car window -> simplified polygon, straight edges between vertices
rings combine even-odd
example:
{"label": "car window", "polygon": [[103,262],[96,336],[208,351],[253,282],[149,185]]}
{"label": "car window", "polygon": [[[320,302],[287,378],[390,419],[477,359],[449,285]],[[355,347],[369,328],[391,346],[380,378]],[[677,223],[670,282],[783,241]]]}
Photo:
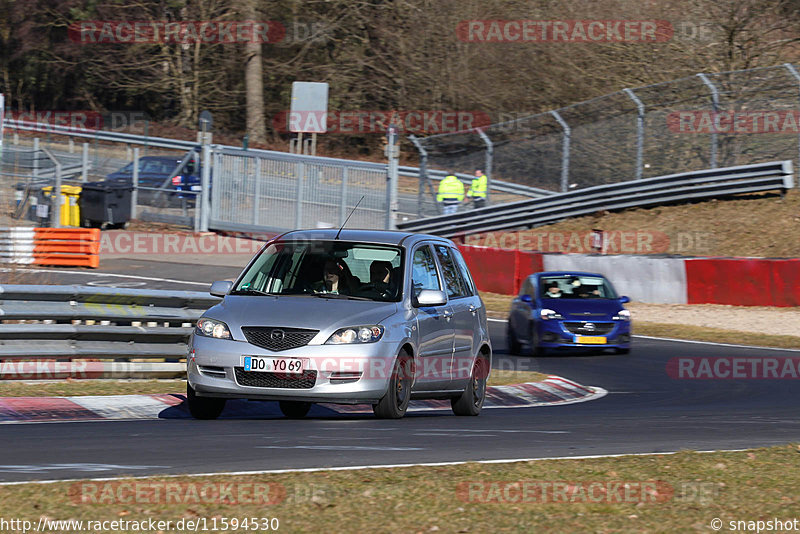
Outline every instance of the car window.
{"label": "car window", "polygon": [[414,252],[412,268],[412,280],[414,296],[418,296],[423,289],[437,290],[441,289],[439,278],[434,259],[429,247],[427,245],[421,247]]}
{"label": "car window", "polygon": [[[265,249],[242,276],[231,294],[251,294],[255,292],[290,295],[336,294],[366,300],[397,302],[402,295],[402,276],[400,267],[402,263],[402,251],[397,247],[355,242],[335,241],[289,241],[273,243]],[[388,269],[374,284],[370,279],[370,269],[373,263],[384,266]]]}
{"label": "car window", "polygon": [[[567,275],[540,277],[541,297],[553,297],[571,299],[616,299],[617,296],[608,281],[601,277],[593,276],[575,275]],[[551,288],[558,288],[558,291],[551,292]]]}
{"label": "car window", "polygon": [[527,278],[522,285],[520,292],[520,296],[525,295],[530,295],[532,298],[534,295],[534,291],[533,284],[530,278]]}
{"label": "car window", "polygon": [[445,288],[449,298],[458,298],[470,295],[466,289],[464,282],[460,273],[454,261],[451,248],[443,245],[435,245],[435,249],[441,266],[445,284]]}
{"label": "car window", "polygon": [[474,281],[464,259],[459,250],[455,249],[452,249],[452,255],[461,276],[467,296],[477,295],[477,292]]}

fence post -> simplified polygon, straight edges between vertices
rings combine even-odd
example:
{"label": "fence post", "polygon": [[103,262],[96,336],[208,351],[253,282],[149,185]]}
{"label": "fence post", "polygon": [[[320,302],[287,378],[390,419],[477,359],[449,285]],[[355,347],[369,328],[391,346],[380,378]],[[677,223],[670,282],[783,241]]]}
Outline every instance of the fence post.
{"label": "fence post", "polygon": [[254,175],[255,187],[253,203],[253,224],[257,226],[259,218],[259,211],[261,191],[261,173],[262,161],[260,157],[255,157],[255,166]]}
{"label": "fence post", "polygon": [[704,73],[698,73],[697,75],[709,89],[711,91],[712,105],[712,109],[714,117],[714,121],[712,121],[711,146],[710,164],[711,168],[717,168],[718,136],[715,125],[719,106],[719,94],[716,87],[708,78]]}
{"label": "fence post", "polygon": [[644,123],[645,107],[641,100],[639,99],[631,89],[626,88],[622,90],[633,100],[637,107],[637,150],[636,173],[636,179],[642,179],[643,175],[643,156],[644,134]]}
{"label": "fence post", "polygon": [[342,167],[342,186],[341,191],[340,214],[339,226],[343,225],[346,219],[347,215],[347,204],[348,182],[348,167]]}
{"label": "fence post", "polygon": [[[800,85],[800,75],[794,66],[790,63],[785,63],[784,65],[790,73],[798,82]],[[797,168],[800,169],[800,130],[798,133],[798,164]],[[797,187],[800,188],[800,179],[798,179]]]}
{"label": "fence post", "polygon": [[32,170],[32,174],[34,178],[38,178],[39,163],[39,159],[40,141],[38,137],[33,139]]}
{"label": "fence post", "polygon": [[567,192],[568,190],[569,165],[570,155],[571,129],[556,110],[549,112],[556,120],[563,129],[562,154],[561,185],[561,192]]}
{"label": "fence post", "polygon": [[413,134],[408,136],[409,139],[418,151],[420,156],[419,173],[419,179],[417,213],[418,218],[423,216],[424,188],[428,180],[427,173],[427,168],[428,154],[426,150],[422,145],[419,139]]}
{"label": "fence post", "polygon": [[88,143],[82,143],[82,157],[81,180],[84,183],[88,181],[89,155],[89,147]]}
{"label": "fence post", "polygon": [[485,166],[484,172],[487,178],[486,205],[490,203],[492,172],[493,158],[493,144],[490,138],[480,129],[476,129],[477,132],[485,144],[486,145]]}
{"label": "fence post", "polygon": [[61,224],[60,220],[61,212],[62,194],[61,196],[62,176],[62,164],[53,158],[55,163],[55,183],[52,191],[52,195],[53,205],[51,227],[56,228],[60,228]]}
{"label": "fence post", "polygon": [[[139,180],[139,147],[135,147],[133,150],[133,160],[132,183],[131,206],[131,219],[136,219],[137,215]],[[88,145],[84,144],[85,149]]]}
{"label": "fence post", "polygon": [[295,228],[298,229],[302,228],[302,221],[303,211],[302,206],[304,178],[304,162],[297,162],[297,180],[296,199],[295,222]]}
{"label": "fence post", "polygon": [[[202,147],[202,163],[200,205],[200,232],[208,232],[209,222],[211,177],[212,157],[212,147],[205,143]],[[195,202],[197,205],[197,198]]]}

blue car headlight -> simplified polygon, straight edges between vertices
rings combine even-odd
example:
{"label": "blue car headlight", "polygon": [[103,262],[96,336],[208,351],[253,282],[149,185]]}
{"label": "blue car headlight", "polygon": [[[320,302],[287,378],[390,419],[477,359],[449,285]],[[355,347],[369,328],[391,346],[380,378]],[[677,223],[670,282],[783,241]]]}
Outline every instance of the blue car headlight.
{"label": "blue car headlight", "polygon": [[199,335],[207,337],[211,337],[221,339],[232,339],[228,326],[223,322],[207,318],[202,318],[198,320],[195,332]]}
{"label": "blue car headlight", "polygon": [[616,315],[611,319],[613,320],[631,321],[631,315],[629,310],[624,309],[619,311],[618,311]]}
{"label": "blue car headlight", "polygon": [[340,329],[333,333],[326,342],[326,344],[343,344],[366,343],[373,343],[380,340],[384,332],[384,327],[380,325],[365,325],[363,326],[357,326]]}

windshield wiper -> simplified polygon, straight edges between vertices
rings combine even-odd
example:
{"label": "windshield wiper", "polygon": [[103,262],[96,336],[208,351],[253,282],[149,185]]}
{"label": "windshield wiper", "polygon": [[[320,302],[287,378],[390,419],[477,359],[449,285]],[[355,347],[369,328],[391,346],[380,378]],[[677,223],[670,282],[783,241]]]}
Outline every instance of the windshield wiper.
{"label": "windshield wiper", "polygon": [[340,299],[355,300],[372,301],[373,299],[367,297],[363,297],[348,295],[333,293],[315,293],[311,295],[319,298]]}
{"label": "windshield wiper", "polygon": [[242,288],[229,293],[232,295],[252,295],[273,296],[278,294],[276,293],[271,293],[265,292],[251,288]]}

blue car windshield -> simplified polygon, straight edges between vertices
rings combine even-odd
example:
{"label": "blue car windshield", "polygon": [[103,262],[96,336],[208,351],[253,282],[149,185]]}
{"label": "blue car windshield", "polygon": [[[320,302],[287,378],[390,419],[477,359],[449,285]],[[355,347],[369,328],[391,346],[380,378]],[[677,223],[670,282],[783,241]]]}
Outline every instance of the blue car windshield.
{"label": "blue car windshield", "polygon": [[322,296],[328,298],[349,298],[390,302],[398,302],[402,294],[402,252],[399,247],[346,241],[288,241],[272,243],[264,250],[240,278],[231,294],[304,295]]}
{"label": "blue car windshield", "polygon": [[539,277],[540,295],[543,300],[552,298],[571,299],[617,299],[618,297],[609,283],[603,277],[572,275],[563,275],[559,276]]}

